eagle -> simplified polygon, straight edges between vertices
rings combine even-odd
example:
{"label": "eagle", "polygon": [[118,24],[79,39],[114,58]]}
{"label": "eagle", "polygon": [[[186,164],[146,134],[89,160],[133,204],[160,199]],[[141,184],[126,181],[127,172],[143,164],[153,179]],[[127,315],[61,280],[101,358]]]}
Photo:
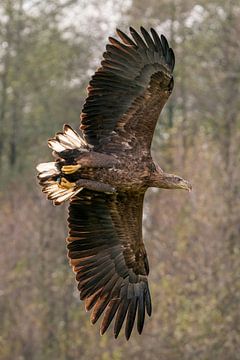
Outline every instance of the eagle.
{"label": "eagle", "polygon": [[53,153],[54,161],[37,165],[39,184],[55,206],[69,200],[69,207],[67,247],[69,261],[75,273],[81,300],[85,302],[86,311],[92,310],[90,319],[93,324],[102,316],[99,334],[103,335],[113,320],[114,337],[117,338],[124,323],[126,340],[130,337],[135,322],[139,334],[142,333],[146,313],[150,316],[152,311],[151,298],[148,282],[149,266],[147,255],[142,236],[143,203],[146,190],[150,187],[191,190],[191,183],[178,176],[164,172],[158,164],[153,161],[151,154],[151,144],[155,127],[161,111],[172,92],[174,84],[173,73],[175,62],[174,53],[164,35],[159,36],[154,29],[147,30],[141,27],[141,34],[130,26],[130,36],[120,30],[116,30],[119,40],[110,36],[101,64],[91,79],[87,88],[88,94],[80,116],[80,134],[65,124],[62,130],[47,142]]}

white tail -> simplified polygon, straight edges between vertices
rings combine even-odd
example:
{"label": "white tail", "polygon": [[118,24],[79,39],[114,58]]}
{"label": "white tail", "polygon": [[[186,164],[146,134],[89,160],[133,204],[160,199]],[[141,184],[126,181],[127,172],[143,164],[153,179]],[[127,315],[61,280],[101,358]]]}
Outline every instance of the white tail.
{"label": "white tail", "polygon": [[[54,205],[58,205],[69,199],[75,195],[83,189],[78,187],[75,183],[71,183],[66,179],[62,175],[60,162],[49,162],[45,163],[42,163],[37,166],[37,171],[39,172],[38,177],[40,181],[40,185],[43,187],[42,191],[47,194],[48,199],[53,201]],[[74,150],[76,149],[82,152],[89,151],[88,145],[83,138],[68,125],[64,125],[63,131],[56,134],[54,138],[50,139],[48,142],[49,147],[54,151],[58,153],[67,150]]]}
{"label": "white tail", "polygon": [[83,138],[68,125],[65,124],[63,128],[63,132],[59,133],[57,133],[55,137],[49,140],[48,143],[49,146],[53,151],[60,152],[71,149],[80,149],[83,151],[89,151],[85,148],[87,144]]}
{"label": "white tail", "polygon": [[53,162],[48,162],[46,163],[40,163],[36,168],[38,172],[39,172],[38,177],[40,180],[48,179],[50,177],[55,176],[60,174],[60,171],[57,166],[57,163]]}
{"label": "white tail", "polygon": [[68,200],[75,195],[80,192],[83,188],[80,188],[76,186],[69,188],[65,188],[60,185],[57,181],[54,181],[50,180],[52,181],[48,181],[43,185],[43,189],[42,191],[47,194],[48,199],[53,201],[54,205],[59,205],[65,201]]}

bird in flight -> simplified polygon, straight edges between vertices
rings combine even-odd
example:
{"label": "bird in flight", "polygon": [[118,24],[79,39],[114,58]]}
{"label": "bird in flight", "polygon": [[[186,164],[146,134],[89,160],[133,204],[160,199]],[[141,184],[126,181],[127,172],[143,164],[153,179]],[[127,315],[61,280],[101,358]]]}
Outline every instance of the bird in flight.
{"label": "bird in flight", "polygon": [[166,173],[151,158],[151,143],[155,127],[161,111],[173,89],[173,72],[175,61],[174,54],[165,37],[152,29],[148,32],[141,26],[141,35],[130,26],[131,37],[117,29],[118,40],[110,36],[100,67],[93,76],[87,89],[88,93],[81,115],[80,134],[75,131],[68,125],[64,125],[63,130],[48,141],[48,145],[53,150],[54,162],[42,163],[37,166],[39,181],[43,191],[55,205],[70,201],[69,208],[67,245],[69,261],[75,273],[81,300],[84,300],[86,311],[92,310],[90,319],[94,325],[102,314],[100,333],[104,334],[114,318],[114,336],[117,338],[125,320],[125,337],[129,339],[136,319],[137,331],[142,334],[146,312],[150,317],[152,310],[148,281],[149,267],[147,255],[142,236],[142,224],[143,202],[146,190],[150,187],[191,190],[191,183],[176,175]]}

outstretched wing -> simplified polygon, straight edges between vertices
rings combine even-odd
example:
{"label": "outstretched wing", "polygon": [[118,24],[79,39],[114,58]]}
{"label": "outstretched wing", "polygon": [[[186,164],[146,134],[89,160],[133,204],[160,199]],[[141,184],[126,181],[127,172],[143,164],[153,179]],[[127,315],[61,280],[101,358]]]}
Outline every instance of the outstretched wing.
{"label": "outstretched wing", "polygon": [[155,30],[151,29],[151,34],[141,27],[142,38],[133,28],[129,28],[133,39],[117,29],[117,33],[122,42],[110,37],[110,43],[106,47],[106,51],[103,55],[104,59],[101,63],[101,66],[93,76],[88,87],[88,95],[81,114],[81,128],[87,141],[100,151],[110,147],[113,151],[120,143],[127,148],[133,147],[137,138],[143,147],[150,148],[153,134],[159,115],[173,88],[173,80],[172,73],[175,62],[174,54],[164,36],[159,37]]}
{"label": "outstretched wing", "polygon": [[137,194],[123,193],[115,195],[109,195],[84,190],[76,195],[69,205],[69,235],[67,239],[68,255],[77,279],[80,292],[80,298],[85,301],[86,310],[93,309],[91,315],[91,322],[95,323],[103,312],[104,313],[100,329],[101,335],[105,332],[115,316],[114,334],[117,338],[126,317],[125,333],[127,340],[130,337],[137,313],[137,329],[140,334],[144,326],[145,308],[149,316],[151,315],[151,300],[148,286],[147,277],[149,270],[146,252],[142,240],[142,211],[144,194]]}

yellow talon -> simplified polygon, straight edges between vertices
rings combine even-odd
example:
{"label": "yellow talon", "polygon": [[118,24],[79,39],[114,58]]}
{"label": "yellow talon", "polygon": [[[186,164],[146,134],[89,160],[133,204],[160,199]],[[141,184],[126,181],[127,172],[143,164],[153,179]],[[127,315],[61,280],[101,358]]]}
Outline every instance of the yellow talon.
{"label": "yellow talon", "polygon": [[66,179],[65,178],[61,178],[59,185],[59,187],[63,188],[64,189],[68,189],[73,188],[77,185],[73,182],[70,182]]}
{"label": "yellow talon", "polygon": [[66,165],[62,167],[61,170],[62,172],[66,174],[70,174],[74,173],[78,170],[80,169],[81,165]]}

